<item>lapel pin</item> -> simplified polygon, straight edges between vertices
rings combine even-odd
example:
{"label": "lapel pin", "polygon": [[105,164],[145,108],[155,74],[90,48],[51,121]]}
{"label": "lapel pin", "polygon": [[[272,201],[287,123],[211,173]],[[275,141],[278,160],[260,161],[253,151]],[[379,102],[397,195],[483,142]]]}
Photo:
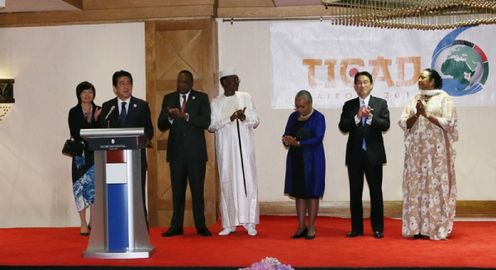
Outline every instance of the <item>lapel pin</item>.
{"label": "lapel pin", "polygon": [[137,106],[137,104],[133,104],[133,107],[136,108]]}
{"label": "lapel pin", "polygon": [[192,96],[192,99],[195,100],[197,98],[194,96]]}

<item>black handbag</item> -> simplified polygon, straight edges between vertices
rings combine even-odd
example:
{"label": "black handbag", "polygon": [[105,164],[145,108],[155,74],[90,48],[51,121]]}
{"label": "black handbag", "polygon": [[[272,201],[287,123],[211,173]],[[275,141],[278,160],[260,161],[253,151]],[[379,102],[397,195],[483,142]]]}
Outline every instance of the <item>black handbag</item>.
{"label": "black handbag", "polygon": [[72,138],[65,141],[62,151],[62,154],[73,157],[75,156],[79,156],[83,153],[84,147],[84,143],[80,141],[77,141]]}

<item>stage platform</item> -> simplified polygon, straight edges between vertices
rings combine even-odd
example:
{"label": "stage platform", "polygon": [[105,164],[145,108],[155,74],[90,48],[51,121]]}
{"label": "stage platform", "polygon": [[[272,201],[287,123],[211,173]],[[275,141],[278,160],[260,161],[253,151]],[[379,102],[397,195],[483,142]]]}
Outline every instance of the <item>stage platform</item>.
{"label": "stage platform", "polygon": [[217,236],[221,224],[209,227],[214,235],[208,238],[198,236],[193,228],[185,228],[185,235],[167,238],[159,236],[166,228],[151,228],[150,235],[155,251],[150,259],[139,259],[117,260],[81,258],[89,237],[79,236],[79,228],[0,228],[0,269],[189,269],[235,269],[248,266],[267,257],[277,258],[281,263],[290,265],[296,269],[389,268],[438,268],[442,269],[461,268],[496,268],[496,222],[488,221],[455,221],[454,231],[450,239],[442,241],[418,240],[401,238],[401,220],[385,219],[385,237],[379,240],[372,237],[368,219],[365,223],[366,230],[364,236],[351,239],[344,237],[350,226],[350,219],[319,217],[317,223],[317,234],[314,240],[290,239],[296,228],[296,217],[276,216],[261,216],[261,224],[257,227],[259,234],[255,237],[251,237],[241,228],[236,232],[228,236]]}

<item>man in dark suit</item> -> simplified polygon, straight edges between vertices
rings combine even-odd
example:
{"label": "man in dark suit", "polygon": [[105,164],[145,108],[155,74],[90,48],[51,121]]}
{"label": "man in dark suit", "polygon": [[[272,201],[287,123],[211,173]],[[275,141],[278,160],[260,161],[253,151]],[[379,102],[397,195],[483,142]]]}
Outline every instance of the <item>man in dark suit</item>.
{"label": "man in dark suit", "polygon": [[347,234],[347,237],[355,237],[363,235],[363,218],[362,195],[365,174],[370,191],[371,209],[371,223],[374,237],[378,239],[383,238],[383,231],[384,227],[383,222],[383,205],[382,186],[383,164],[386,163],[386,157],[382,133],[388,130],[390,126],[389,113],[386,100],[380,98],[369,96],[373,86],[373,80],[371,74],[365,71],[356,73],[354,80],[354,87],[358,97],[354,99],[349,100],[344,104],[339,124],[339,129],[345,133],[349,133],[346,150],[346,163],[348,172],[350,187],[350,202],[352,226],[351,232]]}
{"label": "man in dark suit", "polygon": [[193,76],[191,72],[184,70],[177,75],[177,90],[164,96],[160,115],[158,121],[158,128],[162,131],[169,130],[167,153],[167,158],[170,168],[173,205],[173,214],[170,228],[161,235],[167,237],[183,234],[183,226],[185,202],[185,194],[188,181],[190,186],[195,226],[199,235],[204,236],[212,236],[205,224],[204,205],[204,181],[207,157],[205,130],[210,126],[210,106],[207,94],[192,89],[193,83]]}
{"label": "man in dark suit", "polygon": [[[102,104],[102,111],[100,115],[100,126],[106,128],[120,128],[143,127],[146,137],[149,141],[152,139],[154,130],[151,120],[151,115],[149,106],[147,102],[138,98],[132,96],[133,80],[131,74],[123,69],[114,73],[112,78],[113,88],[116,97]],[[145,215],[147,226],[148,227],[145,192],[147,163],[146,160],[146,150],[142,148],[141,155],[141,173],[142,195]]]}

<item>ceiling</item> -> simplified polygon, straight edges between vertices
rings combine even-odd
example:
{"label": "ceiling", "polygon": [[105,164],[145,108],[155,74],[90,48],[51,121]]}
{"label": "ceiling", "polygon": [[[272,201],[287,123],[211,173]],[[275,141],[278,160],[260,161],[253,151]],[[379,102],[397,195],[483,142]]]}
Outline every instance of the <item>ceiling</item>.
{"label": "ceiling", "polygon": [[[0,9],[0,27],[96,23],[156,20],[183,18],[221,18],[233,20],[259,20],[266,19],[270,20],[285,19],[319,19],[327,18],[337,24],[393,28],[438,29],[444,29],[483,24],[496,24],[496,0],[341,0],[0,0],[0,8],[4,1],[6,6]],[[324,2],[329,5],[324,7]]]}

